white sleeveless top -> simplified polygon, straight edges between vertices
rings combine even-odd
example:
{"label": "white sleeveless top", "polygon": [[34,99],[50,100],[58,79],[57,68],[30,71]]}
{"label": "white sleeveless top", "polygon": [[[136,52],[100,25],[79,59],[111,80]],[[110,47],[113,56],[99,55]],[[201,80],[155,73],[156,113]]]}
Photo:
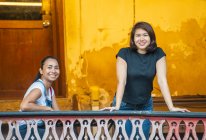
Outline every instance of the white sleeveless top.
{"label": "white sleeveless top", "polygon": [[[36,101],[36,103],[37,105],[46,106],[46,101],[45,103],[46,99],[47,99],[51,101],[52,101],[52,97],[53,97],[55,93],[54,94],[54,90],[51,86],[47,91],[46,93],[45,91],[46,89],[42,82],[44,82],[40,79],[39,79],[36,81],[29,87],[24,96],[24,98],[28,95],[29,95],[32,90],[37,88],[40,89],[41,93],[41,95]],[[26,124],[26,123],[23,119],[22,121],[18,121],[19,125],[20,126]],[[28,121],[32,123],[33,122],[32,120]],[[41,122],[40,119],[39,122]]]}
{"label": "white sleeveless top", "polygon": [[36,104],[44,106],[46,106],[46,101],[45,103],[46,98],[50,100],[52,100],[52,96],[54,96],[54,89],[52,87],[47,90],[46,95],[45,97],[45,88],[42,82],[44,82],[40,79],[39,79],[36,81],[29,87],[24,96],[24,98],[29,94],[30,94],[31,91],[36,88],[40,89],[41,93],[41,97],[36,100]]}

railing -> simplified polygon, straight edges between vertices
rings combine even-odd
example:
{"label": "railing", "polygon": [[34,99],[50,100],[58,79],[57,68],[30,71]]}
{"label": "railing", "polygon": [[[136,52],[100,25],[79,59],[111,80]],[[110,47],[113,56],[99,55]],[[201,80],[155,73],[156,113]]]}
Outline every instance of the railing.
{"label": "railing", "polygon": [[[70,111],[66,112],[0,112],[0,139],[3,140],[22,140],[19,129],[19,125],[18,121],[23,120],[27,121],[27,131],[25,139],[41,139],[38,133],[37,128],[37,123],[39,120],[43,120],[45,124],[45,132],[42,139],[57,140],[115,140],[119,139],[142,140],[146,139],[142,130],[142,124],[145,119],[149,119],[151,123],[149,140],[182,140],[206,140],[206,113],[195,113],[165,112],[153,112],[131,111],[117,111],[113,112],[101,111]],[[132,132],[130,138],[127,135],[125,128],[125,124],[128,119],[132,122]],[[31,130],[35,132],[32,135]],[[30,120],[34,120],[32,124]]]}

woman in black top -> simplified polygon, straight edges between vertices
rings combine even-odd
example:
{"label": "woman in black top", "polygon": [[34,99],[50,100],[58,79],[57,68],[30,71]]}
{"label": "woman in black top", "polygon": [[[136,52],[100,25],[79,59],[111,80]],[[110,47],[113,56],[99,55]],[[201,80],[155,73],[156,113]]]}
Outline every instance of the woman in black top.
{"label": "woman in black top", "polygon": [[[169,110],[172,111],[188,112],[188,110],[176,107],[174,107],[172,101],[167,81],[166,74],[166,61],[165,56],[166,56],[164,52],[161,48],[157,47],[155,34],[153,28],[149,23],[143,22],[137,22],[133,27],[130,38],[130,48],[123,48],[118,52],[116,65],[117,69],[117,76],[118,82],[117,86],[116,95],[113,102],[113,106],[104,108],[104,110],[111,110],[109,111],[118,110],[130,110],[149,111],[153,111],[153,104],[152,100],[151,93],[153,89],[153,81],[156,74],[157,74],[158,83],[160,87],[162,94],[167,105]],[[143,125],[144,132],[147,139],[149,136],[149,121],[145,121]],[[129,136],[131,133],[130,126],[126,124],[126,129]]]}

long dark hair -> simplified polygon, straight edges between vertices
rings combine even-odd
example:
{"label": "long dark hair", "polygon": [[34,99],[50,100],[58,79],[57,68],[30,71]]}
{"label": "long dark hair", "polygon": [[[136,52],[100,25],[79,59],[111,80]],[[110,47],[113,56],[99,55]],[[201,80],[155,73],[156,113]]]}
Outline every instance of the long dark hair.
{"label": "long dark hair", "polygon": [[[58,62],[57,58],[56,58],[52,56],[48,56],[44,57],[41,61],[40,66],[41,69],[43,69],[43,67],[45,63],[48,59],[54,59]],[[39,71],[38,72],[34,80],[35,81],[36,81],[41,78],[41,75]]]}
{"label": "long dark hair", "polygon": [[156,50],[157,46],[156,41],[156,37],[154,31],[152,27],[149,23],[145,22],[137,22],[133,27],[131,32],[130,39],[130,45],[131,49],[136,51],[137,49],[137,48],[135,44],[134,39],[135,31],[138,29],[142,29],[146,31],[147,31],[151,41],[150,40],[150,44],[146,49],[146,50],[148,53],[153,52]]}

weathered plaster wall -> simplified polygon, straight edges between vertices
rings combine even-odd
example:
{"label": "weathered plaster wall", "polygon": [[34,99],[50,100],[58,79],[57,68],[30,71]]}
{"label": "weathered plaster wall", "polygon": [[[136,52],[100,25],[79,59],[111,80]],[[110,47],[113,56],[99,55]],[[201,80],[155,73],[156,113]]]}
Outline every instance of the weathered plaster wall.
{"label": "weathered plaster wall", "polygon": [[[206,70],[206,62],[204,58],[206,51],[206,11],[204,10],[206,7],[206,1],[202,0],[187,0],[177,1],[179,0],[168,1],[160,0],[153,2],[149,0],[136,0],[135,4],[136,10],[135,15],[137,22],[142,20],[150,22],[153,26],[156,32],[157,40],[158,45],[164,49],[167,55],[168,69],[168,79],[172,95],[195,95],[200,94],[206,95],[206,88],[204,80],[206,77],[205,68]],[[154,87],[158,88],[157,83]]]}
{"label": "weathered plaster wall", "polygon": [[[152,24],[156,33],[158,45],[163,48],[167,55],[168,69],[168,79],[172,95],[198,95],[196,94],[206,95],[206,88],[204,80],[206,77],[205,69],[206,63],[204,57],[206,50],[206,0],[176,0],[170,1],[158,0],[154,2],[150,0],[74,0],[65,0],[65,45],[67,82],[69,95],[72,96],[75,94],[82,95],[81,97],[83,104],[88,104],[89,100],[89,88],[94,85],[99,87],[105,91],[104,94],[108,94],[110,96],[105,96],[109,102],[112,98],[115,92],[116,84],[115,56],[120,48],[128,46],[129,33],[134,22],[141,21],[146,21]],[[154,93],[157,97],[160,95],[158,86],[155,81],[155,88]]]}

